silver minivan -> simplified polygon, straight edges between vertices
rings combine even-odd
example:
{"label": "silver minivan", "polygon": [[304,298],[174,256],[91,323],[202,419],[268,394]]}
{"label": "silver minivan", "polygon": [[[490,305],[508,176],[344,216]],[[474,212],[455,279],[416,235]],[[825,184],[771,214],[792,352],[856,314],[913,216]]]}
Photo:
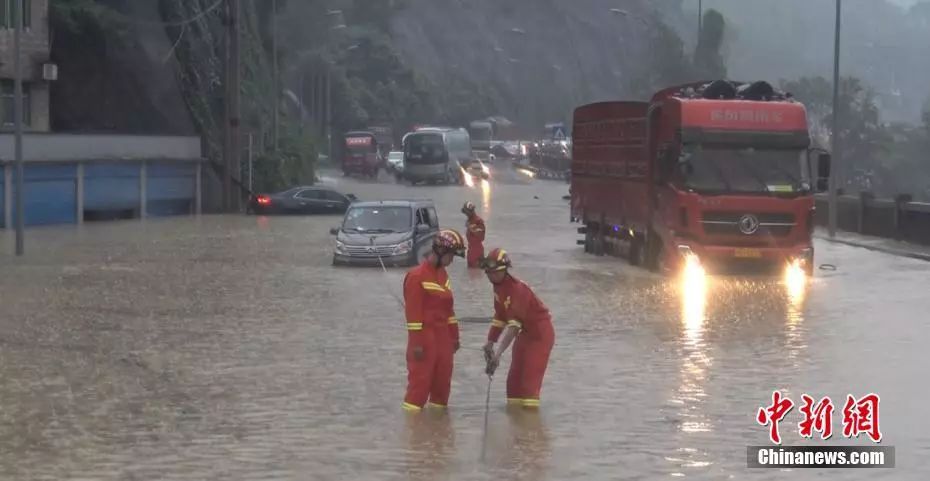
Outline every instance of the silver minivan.
{"label": "silver minivan", "polygon": [[439,232],[439,224],[435,206],[432,200],[386,200],[353,203],[346,212],[341,226],[330,230],[336,238],[332,265],[377,266],[415,266],[431,249],[433,237]]}

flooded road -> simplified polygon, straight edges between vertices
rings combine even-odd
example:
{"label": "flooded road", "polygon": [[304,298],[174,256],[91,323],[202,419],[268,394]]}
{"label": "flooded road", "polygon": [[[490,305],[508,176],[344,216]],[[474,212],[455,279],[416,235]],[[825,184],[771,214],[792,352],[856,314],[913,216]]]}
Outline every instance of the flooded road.
{"label": "flooded road", "polygon": [[[504,405],[504,374],[493,379],[486,458],[481,461],[487,379],[480,351],[488,325],[464,322],[449,411],[406,415],[400,407],[406,381],[404,320],[397,302],[404,270],[333,268],[331,228],[342,220],[335,217],[208,216],[31,229],[27,233],[27,257],[12,258],[10,232],[0,236],[0,479],[154,479],[471,480],[668,479],[806,479],[827,474],[832,479],[929,479],[930,439],[923,403],[930,391],[926,381],[930,264],[844,246],[818,242],[818,262],[838,265],[836,271],[818,271],[809,284],[759,278],[667,279],[629,266],[622,260],[584,255],[568,215],[565,184],[517,178],[468,187],[414,187],[331,178],[325,180],[366,200],[377,198],[434,198],[443,225],[463,229],[462,202],[472,199],[488,224],[487,248],[502,246],[512,254],[516,275],[531,284],[552,310],[557,336],[538,412],[508,412]],[[835,400],[834,433],[842,432],[842,401],[847,395],[881,394],[882,445],[896,446],[897,468],[880,470],[747,470],[745,446],[768,444],[768,430],[754,422],[757,409],[770,403],[773,389],[781,389],[799,403],[801,393]],[[450,268],[458,314],[466,320],[490,317],[492,292],[487,280],[458,262]],[[785,444],[824,444],[798,438],[796,408],[780,426]],[[836,433],[830,444],[849,443]]]}

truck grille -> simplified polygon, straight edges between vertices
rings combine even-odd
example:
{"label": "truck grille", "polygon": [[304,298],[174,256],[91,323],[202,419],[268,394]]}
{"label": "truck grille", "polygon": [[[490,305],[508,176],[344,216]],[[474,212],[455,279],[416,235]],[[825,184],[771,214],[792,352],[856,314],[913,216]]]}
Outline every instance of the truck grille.
{"label": "truck grille", "polygon": [[[787,213],[753,213],[711,211],[703,213],[701,223],[706,234],[711,235],[731,235],[761,237],[783,237],[789,235],[796,222],[793,214]],[[758,223],[755,233],[747,234],[741,228],[741,222],[746,215],[754,216]]]}
{"label": "truck grille", "polygon": [[394,246],[391,245],[387,246],[347,246],[344,247],[346,252],[349,256],[358,257],[377,257],[379,256],[384,257],[393,255]]}

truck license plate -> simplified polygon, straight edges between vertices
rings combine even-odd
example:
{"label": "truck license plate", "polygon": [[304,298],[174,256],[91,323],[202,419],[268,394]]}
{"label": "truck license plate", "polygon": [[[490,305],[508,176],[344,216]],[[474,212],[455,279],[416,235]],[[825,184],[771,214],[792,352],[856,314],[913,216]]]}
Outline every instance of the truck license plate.
{"label": "truck license plate", "polygon": [[735,257],[742,258],[761,258],[761,251],[757,249],[749,248],[737,248],[734,253]]}

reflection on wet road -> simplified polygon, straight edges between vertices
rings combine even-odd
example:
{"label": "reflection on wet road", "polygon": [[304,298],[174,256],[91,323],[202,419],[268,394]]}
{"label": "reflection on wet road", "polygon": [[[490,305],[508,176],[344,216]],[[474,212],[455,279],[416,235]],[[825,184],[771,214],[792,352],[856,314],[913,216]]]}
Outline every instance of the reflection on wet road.
{"label": "reflection on wet road", "polygon": [[[485,462],[480,462],[486,382],[479,348],[487,326],[464,322],[449,412],[404,413],[399,407],[405,384],[403,318],[397,303],[404,270],[332,268],[332,217],[207,216],[28,230],[28,258],[15,260],[4,246],[0,267],[0,479],[476,479],[657,479],[679,476],[702,479],[786,479],[800,474],[745,468],[746,445],[767,443],[767,429],[755,424],[754,415],[777,388],[798,399],[801,393],[837,398],[874,391],[881,395],[883,443],[897,447],[898,468],[866,473],[896,479],[927,480],[930,435],[920,426],[928,340],[927,264],[826,243],[818,244],[818,261],[839,265],[837,272],[818,271],[813,279],[685,276],[666,279],[627,265],[623,260],[583,255],[567,213],[566,184],[495,174],[491,182],[473,186],[408,186],[333,178],[326,180],[362,198],[434,198],[443,224],[463,230],[462,202],[475,201],[488,223],[487,248],[505,246],[514,258],[516,274],[533,285],[552,311],[558,333],[538,413],[506,410],[503,375],[494,380]],[[491,290],[485,278],[457,263],[451,270],[458,314],[466,319],[491,316]],[[781,427],[786,444],[798,444],[796,410]],[[830,478],[861,479],[863,470],[836,470]]]}

